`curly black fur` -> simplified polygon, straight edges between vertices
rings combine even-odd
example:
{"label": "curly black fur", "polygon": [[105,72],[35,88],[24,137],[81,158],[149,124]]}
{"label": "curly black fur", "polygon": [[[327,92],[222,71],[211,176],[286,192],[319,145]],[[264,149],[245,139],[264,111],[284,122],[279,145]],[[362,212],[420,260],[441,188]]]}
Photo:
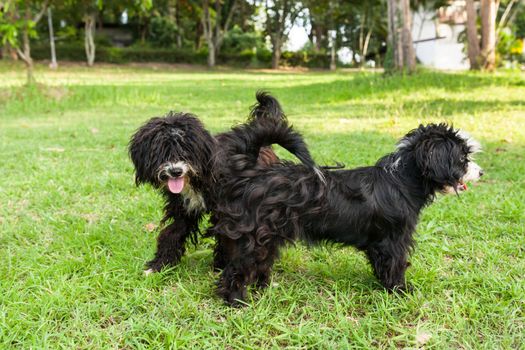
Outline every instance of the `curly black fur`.
{"label": "curly black fur", "polygon": [[217,237],[219,247],[216,251],[225,266],[218,284],[218,292],[228,303],[236,305],[246,297],[246,286],[253,284],[262,287],[267,285],[272,265],[284,243],[300,239],[310,242],[329,241],[353,246],[365,252],[377,277],[384,287],[390,290],[405,288],[405,271],[409,265],[407,258],[413,246],[413,235],[421,210],[433,200],[437,192],[461,191],[466,180],[473,180],[482,175],[481,169],[469,159],[477,149],[475,142],[445,124],[430,124],[411,131],[400,141],[396,151],[380,159],[375,165],[349,170],[322,171],[325,177],[320,177],[303,165],[294,165],[283,162],[266,167],[255,166],[253,156],[248,156],[241,142],[231,142],[226,150],[232,163],[227,169],[232,170],[215,213],[216,222],[211,232]]}
{"label": "curly black fur", "polygon": [[[242,139],[243,149],[238,151],[243,157],[247,157],[261,168],[280,161],[271,149],[271,144],[279,144],[298,157],[308,169],[317,169],[301,136],[289,124],[277,100],[265,92],[258,92],[256,96],[258,103],[253,107],[247,123],[235,127],[232,131],[212,136],[193,114],[169,112],[166,116],[149,120],[132,136],[129,146],[129,153],[135,168],[136,185],[148,183],[161,190],[165,200],[163,227],[158,238],[156,256],[147,264],[150,272],[158,271],[164,266],[177,264],[184,253],[187,239],[196,244],[200,233],[199,225],[205,214],[212,213],[211,223],[213,223],[214,208],[220,199],[221,189],[231,172],[224,168],[232,163],[223,149],[230,147],[231,143],[239,144],[238,138]],[[217,258],[215,263],[218,267],[222,266],[222,260]]]}

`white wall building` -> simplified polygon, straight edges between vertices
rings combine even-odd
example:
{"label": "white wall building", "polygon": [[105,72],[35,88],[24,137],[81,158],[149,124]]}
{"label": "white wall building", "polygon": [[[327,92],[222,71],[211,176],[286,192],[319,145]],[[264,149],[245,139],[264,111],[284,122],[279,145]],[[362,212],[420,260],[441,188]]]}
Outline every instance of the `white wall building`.
{"label": "white wall building", "polygon": [[458,41],[458,37],[461,32],[465,30],[466,16],[465,5],[465,1],[453,1],[449,6],[442,8],[436,12],[429,11],[421,9],[414,13],[412,34],[417,58],[423,65],[437,69],[456,70],[464,70],[469,68],[469,65],[464,44]]}

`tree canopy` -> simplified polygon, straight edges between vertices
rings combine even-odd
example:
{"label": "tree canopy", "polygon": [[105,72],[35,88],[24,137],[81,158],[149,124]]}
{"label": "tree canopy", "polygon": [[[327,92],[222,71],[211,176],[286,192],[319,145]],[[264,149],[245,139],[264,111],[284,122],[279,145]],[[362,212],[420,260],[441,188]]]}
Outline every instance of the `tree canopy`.
{"label": "tree canopy", "polygon": [[[32,52],[40,59],[49,43],[48,21],[39,21],[48,6],[52,10],[59,58],[78,59],[81,55],[90,66],[99,59],[113,62],[124,61],[130,57],[141,60],[154,59],[206,63],[210,66],[223,62],[279,67],[282,63],[291,65],[300,64],[327,68],[334,59],[333,52],[346,47],[348,65],[361,66],[372,60],[377,67],[383,64],[387,50],[389,27],[388,4],[403,3],[397,0],[150,0],[8,0],[0,4],[0,33],[3,58],[17,56],[30,65]],[[497,50],[495,59],[500,61],[517,51],[525,32],[525,5],[519,0],[502,0],[495,13]],[[295,25],[303,27],[309,39],[299,53],[287,52],[291,29]],[[407,12],[423,8],[432,11],[450,3],[444,0],[404,0],[408,5]],[[481,39],[483,21],[475,20],[473,25],[481,27],[471,31],[470,42]],[[470,0],[466,3],[474,3],[476,13],[485,0],[478,2]],[[403,33],[411,31],[408,25]],[[31,52],[30,41],[35,47]],[[412,44],[405,44],[406,51]]]}

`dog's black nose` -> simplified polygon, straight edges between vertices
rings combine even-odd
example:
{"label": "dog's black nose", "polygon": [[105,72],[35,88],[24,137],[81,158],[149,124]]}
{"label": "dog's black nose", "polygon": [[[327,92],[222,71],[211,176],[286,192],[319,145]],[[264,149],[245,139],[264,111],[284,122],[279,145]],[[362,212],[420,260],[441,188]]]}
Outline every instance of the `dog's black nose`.
{"label": "dog's black nose", "polygon": [[480,177],[484,175],[484,171],[481,169],[480,168],[479,175]]}
{"label": "dog's black nose", "polygon": [[172,177],[180,177],[182,174],[183,173],[182,169],[178,168],[172,168],[168,170],[168,174]]}

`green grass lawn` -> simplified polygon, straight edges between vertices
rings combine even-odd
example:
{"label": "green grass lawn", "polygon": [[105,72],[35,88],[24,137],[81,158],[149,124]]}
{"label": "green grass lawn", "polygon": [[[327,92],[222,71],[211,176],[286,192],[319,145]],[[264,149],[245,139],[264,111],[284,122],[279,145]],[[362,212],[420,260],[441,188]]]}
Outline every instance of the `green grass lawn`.
{"label": "green grass lawn", "polygon": [[[524,73],[460,74],[426,72],[413,76],[384,78],[380,73],[272,73],[233,71],[214,72],[122,67],[85,68],[71,67],[52,72],[41,66],[37,70],[38,90],[21,88],[25,75],[21,66],[0,65],[0,293],[0,348],[95,349],[173,348],[218,349],[280,348],[305,349],[387,348],[514,349],[525,345],[525,77]],[[460,196],[439,197],[422,215],[416,238],[418,243],[406,278],[415,290],[409,295],[388,294],[378,285],[364,256],[351,248],[323,247],[308,249],[299,244],[286,250],[274,269],[271,287],[261,293],[253,293],[248,308],[229,309],[213,294],[216,275],[210,267],[213,242],[209,240],[190,250],[179,266],[149,277],[142,276],[143,265],[153,254],[158,231],[152,227],[161,219],[161,198],[149,187],[136,188],[126,146],[132,132],[149,118],[171,110],[197,113],[209,129],[217,133],[245,119],[257,89],[267,89],[280,99],[294,126],[303,133],[318,164],[343,162],[349,167],[372,164],[381,156],[393,150],[396,140],[420,123],[448,121],[479,139],[485,148],[476,160],[487,172],[482,181]]]}

